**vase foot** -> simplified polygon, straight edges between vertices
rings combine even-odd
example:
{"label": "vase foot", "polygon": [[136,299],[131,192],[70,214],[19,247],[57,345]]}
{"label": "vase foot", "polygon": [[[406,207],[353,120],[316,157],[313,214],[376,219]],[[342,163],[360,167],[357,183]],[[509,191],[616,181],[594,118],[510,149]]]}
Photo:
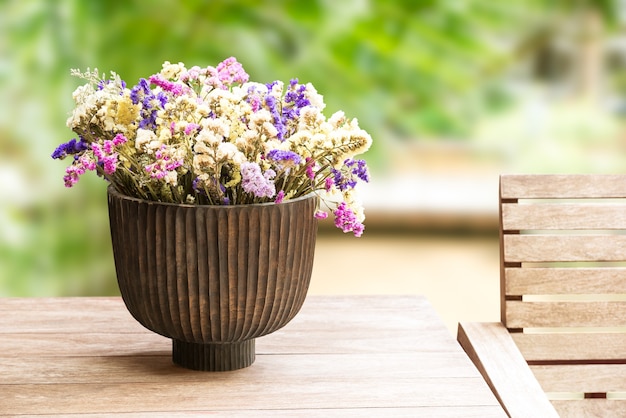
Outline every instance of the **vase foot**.
{"label": "vase foot", "polygon": [[252,339],[234,343],[215,343],[209,344],[195,343],[191,343],[173,339],[173,343],[172,358],[174,363],[185,368],[202,371],[229,371],[244,368],[249,366],[255,361],[255,340]]}

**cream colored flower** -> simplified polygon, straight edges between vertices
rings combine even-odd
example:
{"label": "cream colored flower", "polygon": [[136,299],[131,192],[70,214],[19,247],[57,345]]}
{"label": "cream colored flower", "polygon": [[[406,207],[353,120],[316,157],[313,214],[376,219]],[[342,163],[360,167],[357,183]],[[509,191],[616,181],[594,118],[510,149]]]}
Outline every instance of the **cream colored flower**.
{"label": "cream colored flower", "polygon": [[146,146],[153,141],[157,139],[156,135],[153,131],[145,129],[138,129],[136,134],[135,143],[135,148],[140,151],[145,152],[146,150]]}
{"label": "cream colored flower", "polygon": [[185,65],[181,62],[174,64],[170,63],[169,61],[165,61],[162,66],[160,73],[164,78],[171,80],[177,79],[181,73],[186,71]]}

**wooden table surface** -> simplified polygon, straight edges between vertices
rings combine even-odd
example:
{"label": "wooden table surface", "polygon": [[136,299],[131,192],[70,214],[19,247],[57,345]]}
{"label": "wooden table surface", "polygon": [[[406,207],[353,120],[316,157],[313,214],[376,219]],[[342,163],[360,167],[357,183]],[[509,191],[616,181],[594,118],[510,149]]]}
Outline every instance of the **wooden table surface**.
{"label": "wooden table surface", "polygon": [[0,415],[76,415],[137,417],[141,416],[298,417],[506,417],[505,413],[481,377],[425,298],[418,296],[309,296],[297,317],[281,330],[256,340],[256,362],[248,368],[230,372],[198,372],[180,368],[171,364],[171,341],[142,328],[130,315],[119,298],[6,298],[0,300]]}

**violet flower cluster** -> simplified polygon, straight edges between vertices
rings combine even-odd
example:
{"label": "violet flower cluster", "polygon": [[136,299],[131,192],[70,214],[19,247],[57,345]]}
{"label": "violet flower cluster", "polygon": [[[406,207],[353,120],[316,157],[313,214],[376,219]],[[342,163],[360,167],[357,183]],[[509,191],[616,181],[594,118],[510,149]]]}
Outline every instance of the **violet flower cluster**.
{"label": "violet flower cluster", "polygon": [[311,193],[319,194],[321,204],[314,216],[325,219],[332,212],[337,227],[358,236],[362,235],[364,214],[355,192],[358,183],[370,181],[366,161],[354,157],[367,151],[372,141],[370,135],[360,128],[356,119],[348,119],[340,110],[327,119],[322,112],[326,105],[311,83],[301,84],[295,79],[286,84],[279,80],[266,84],[249,81],[249,76],[235,58],[231,57],[215,66],[186,68],[184,64],[165,62],[159,72],[139,81],[131,88],[113,71],[108,79],[96,70],[83,72],[72,70],[73,74],[88,81],[73,93],[76,106],[66,124],[79,136],[61,145],[51,154],[54,159],[72,158],[64,177],[65,185],[72,188],[87,171],[96,172],[123,194],[148,200],[177,203],[227,205],[272,202],[279,203]]}

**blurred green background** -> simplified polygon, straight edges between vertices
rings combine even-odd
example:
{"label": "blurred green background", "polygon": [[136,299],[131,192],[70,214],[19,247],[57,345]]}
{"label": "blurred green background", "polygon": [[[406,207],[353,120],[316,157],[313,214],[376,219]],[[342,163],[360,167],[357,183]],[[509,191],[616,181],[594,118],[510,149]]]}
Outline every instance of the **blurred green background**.
{"label": "blurred green background", "polygon": [[[301,1],[99,0],[0,0],[0,261],[0,296],[104,295],[117,294],[109,235],[104,182],[88,175],[72,190],[64,189],[62,178],[66,163],[50,160],[52,149],[74,136],[64,124],[73,105],[71,94],[81,81],[70,76],[70,68],[114,70],[130,84],[159,70],[164,60],[202,66],[213,65],[230,56],[236,56],[255,82],[297,79],[313,83],[326,100],[328,115],[341,108],[371,133],[375,144],[367,156],[375,179],[400,177],[427,169],[427,151],[443,149],[438,171],[455,170],[444,151],[452,148],[468,155],[467,171],[487,164],[496,171],[557,172],[620,172],[624,166],[623,114],[626,85],[626,45],[622,34],[626,8],[621,1],[459,0],[305,0]],[[390,198],[381,193],[379,201]]]}

